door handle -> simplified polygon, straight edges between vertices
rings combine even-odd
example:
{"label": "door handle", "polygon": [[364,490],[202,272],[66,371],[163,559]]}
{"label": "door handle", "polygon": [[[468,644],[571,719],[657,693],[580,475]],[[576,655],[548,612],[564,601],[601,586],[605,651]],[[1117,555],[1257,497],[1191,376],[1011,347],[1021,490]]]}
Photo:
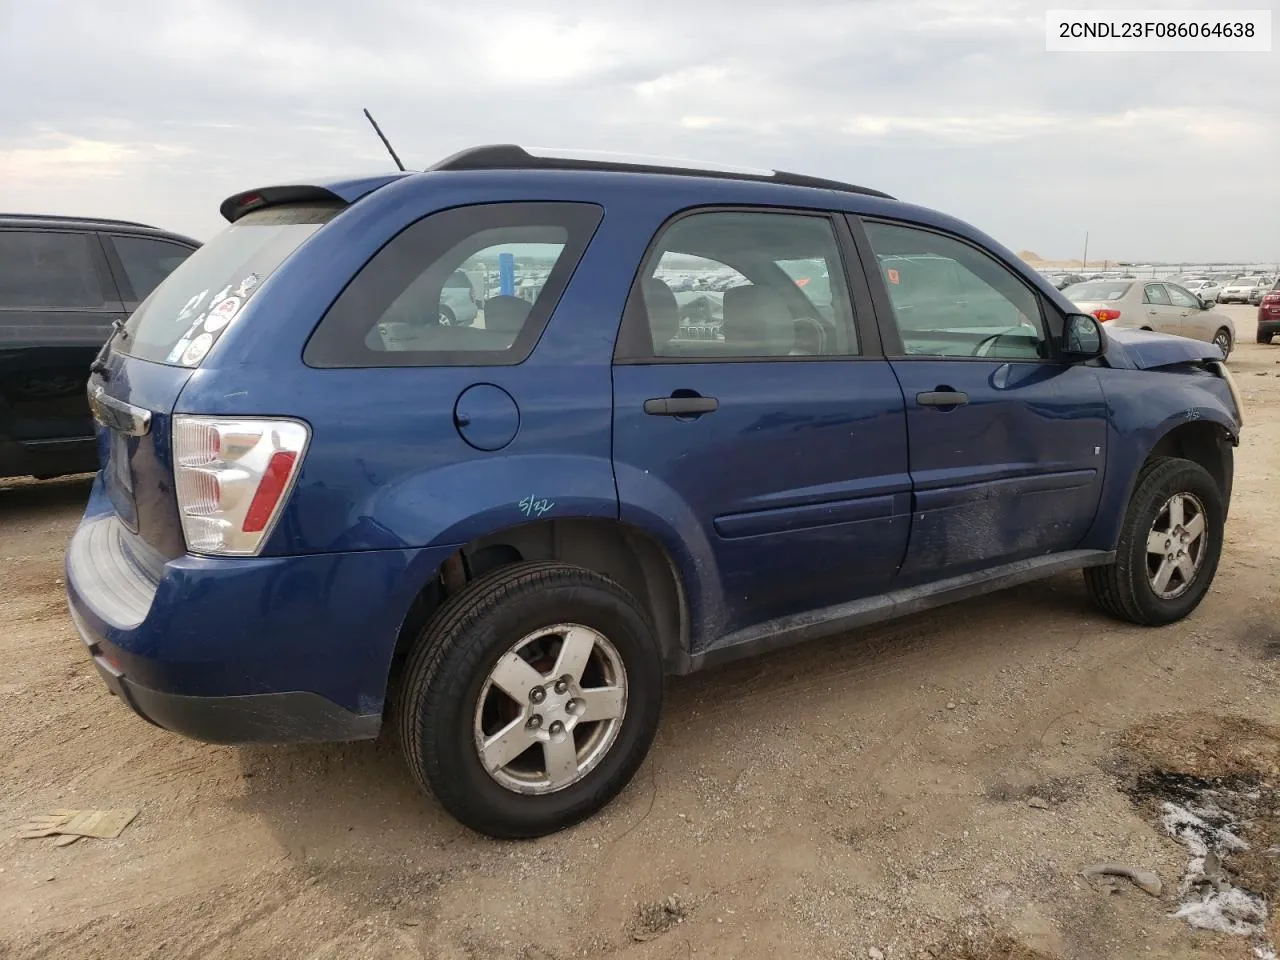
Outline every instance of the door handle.
{"label": "door handle", "polygon": [[948,388],[940,387],[934,391],[917,393],[916,398],[918,405],[936,407],[951,407],[968,404],[968,398],[966,393],[952,390]]}
{"label": "door handle", "polygon": [[643,407],[646,414],[658,416],[697,416],[713,412],[718,409],[718,401],[715,397],[693,396],[675,396],[645,400]]}

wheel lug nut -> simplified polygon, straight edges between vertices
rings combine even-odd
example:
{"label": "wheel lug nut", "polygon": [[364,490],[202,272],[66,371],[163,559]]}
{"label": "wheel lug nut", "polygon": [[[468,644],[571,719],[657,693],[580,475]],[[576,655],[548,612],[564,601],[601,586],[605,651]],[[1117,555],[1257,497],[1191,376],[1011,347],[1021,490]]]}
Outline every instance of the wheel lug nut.
{"label": "wheel lug nut", "polygon": [[571,699],[565,703],[565,711],[571,714],[576,712],[578,708],[577,700]]}
{"label": "wheel lug nut", "polygon": [[559,721],[554,721],[549,728],[552,735],[558,735],[564,732],[564,724]]}
{"label": "wheel lug nut", "polygon": [[527,727],[531,729],[537,729],[541,727],[543,721],[541,715],[535,714],[529,718],[527,722]]}
{"label": "wheel lug nut", "polygon": [[555,683],[554,687],[556,694],[563,694],[567,692],[569,683],[566,678],[561,678]]}
{"label": "wheel lug nut", "polygon": [[540,687],[536,687],[530,692],[529,697],[530,701],[535,704],[540,704],[546,699],[546,692],[544,688]]}

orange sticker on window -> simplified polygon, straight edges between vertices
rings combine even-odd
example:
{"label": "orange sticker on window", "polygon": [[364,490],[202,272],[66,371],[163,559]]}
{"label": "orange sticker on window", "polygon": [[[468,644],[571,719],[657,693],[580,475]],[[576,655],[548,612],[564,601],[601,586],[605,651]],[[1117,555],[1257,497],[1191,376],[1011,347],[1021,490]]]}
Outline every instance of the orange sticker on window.
{"label": "orange sticker on window", "polygon": [[804,288],[810,281],[810,277],[802,277],[794,281],[797,287]]}
{"label": "orange sticker on window", "polygon": [[900,284],[900,278],[898,270],[894,269],[887,269],[887,275],[888,281],[892,284]]}

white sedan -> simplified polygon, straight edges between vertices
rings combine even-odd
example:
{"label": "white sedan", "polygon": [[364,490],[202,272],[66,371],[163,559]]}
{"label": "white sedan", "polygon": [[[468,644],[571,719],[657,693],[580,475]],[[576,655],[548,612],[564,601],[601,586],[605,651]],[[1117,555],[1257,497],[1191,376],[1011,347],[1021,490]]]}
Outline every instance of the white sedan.
{"label": "white sedan", "polygon": [[1201,278],[1189,280],[1180,285],[1194,294],[1202,301],[1208,303],[1216,302],[1222,289],[1221,284],[1214,280]]}
{"label": "white sedan", "polygon": [[1062,293],[1082,312],[1092,315],[1106,326],[1151,330],[1214,343],[1226,358],[1235,343],[1234,324],[1230,316],[1211,310],[1210,305],[1177,284],[1152,280],[1123,279],[1090,281],[1066,288]]}

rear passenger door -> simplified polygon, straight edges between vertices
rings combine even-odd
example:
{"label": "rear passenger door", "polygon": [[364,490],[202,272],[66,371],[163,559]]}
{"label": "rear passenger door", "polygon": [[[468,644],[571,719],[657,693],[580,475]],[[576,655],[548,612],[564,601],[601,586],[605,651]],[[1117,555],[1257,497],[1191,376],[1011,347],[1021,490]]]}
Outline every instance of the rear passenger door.
{"label": "rear passenger door", "polygon": [[701,598],[713,641],[758,625],[885,591],[895,575],[906,549],[910,490],[902,393],[881,353],[863,277],[847,278],[840,253],[848,238],[844,222],[824,214],[734,209],[693,211],[677,217],[659,232],[641,268],[625,312],[614,365],[614,461],[622,518],[643,525],[657,515],[687,542],[703,542],[715,565],[702,582],[714,581],[720,596]]}
{"label": "rear passenger door", "polygon": [[1178,328],[1169,332],[1204,341],[1211,341],[1216,328],[1210,329],[1212,325],[1204,320],[1199,299],[1189,291],[1175,284],[1167,283],[1163,286],[1178,317]]}
{"label": "rear passenger door", "polygon": [[1175,308],[1164,284],[1155,282],[1149,282],[1144,285],[1143,297],[1144,309],[1147,315],[1146,322],[1142,325],[1156,331],[1177,335],[1181,333],[1182,325],[1181,309]]}
{"label": "rear passenger door", "polygon": [[92,447],[93,429],[85,392],[90,364],[106,339],[113,320],[124,318],[124,309],[107,268],[101,245],[92,232],[0,229],[0,445],[7,439],[21,445],[23,455],[43,462],[30,464],[33,470],[60,471],[62,463],[83,454],[72,446]]}
{"label": "rear passenger door", "polygon": [[952,576],[1075,547],[1091,526],[1099,500],[1106,448],[1106,408],[1095,368],[1058,361],[1054,337],[1061,337],[1062,316],[1049,312],[1038,293],[1010,268],[968,240],[911,223],[851,220],[871,285],[885,349],[905,396],[914,505],[909,546],[901,574],[904,585]]}

